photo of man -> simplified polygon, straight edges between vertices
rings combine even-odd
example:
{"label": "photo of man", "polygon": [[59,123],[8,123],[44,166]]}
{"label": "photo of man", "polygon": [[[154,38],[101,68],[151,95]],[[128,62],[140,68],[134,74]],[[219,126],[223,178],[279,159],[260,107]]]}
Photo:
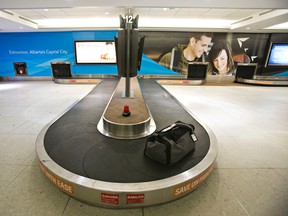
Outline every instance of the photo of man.
{"label": "photo of man", "polygon": [[205,62],[205,58],[204,53],[207,52],[213,36],[213,33],[207,32],[209,33],[204,33],[192,32],[190,36],[189,42],[186,45],[180,44],[173,48],[172,51],[166,54],[160,59],[159,64],[174,71],[178,72],[184,75],[188,75],[188,63],[191,62]]}

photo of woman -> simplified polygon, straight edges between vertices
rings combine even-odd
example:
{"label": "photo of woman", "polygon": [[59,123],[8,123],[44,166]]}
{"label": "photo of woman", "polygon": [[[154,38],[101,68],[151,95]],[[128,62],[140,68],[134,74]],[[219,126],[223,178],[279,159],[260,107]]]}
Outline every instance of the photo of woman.
{"label": "photo of woman", "polygon": [[224,40],[219,40],[214,43],[210,50],[208,58],[209,62],[209,66],[208,73],[214,75],[223,75],[230,76],[235,75],[236,71],[232,54],[232,50],[231,46],[228,41]]}

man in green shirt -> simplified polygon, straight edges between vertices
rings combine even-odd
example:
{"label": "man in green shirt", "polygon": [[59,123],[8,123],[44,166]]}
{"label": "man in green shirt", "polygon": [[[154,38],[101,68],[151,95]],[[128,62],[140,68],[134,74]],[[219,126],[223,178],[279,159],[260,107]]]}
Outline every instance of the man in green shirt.
{"label": "man in green shirt", "polygon": [[205,62],[205,58],[203,54],[203,53],[208,51],[208,46],[211,42],[213,34],[214,33],[198,33],[194,32],[196,33],[191,33],[191,36],[187,45],[183,45],[179,44],[178,46],[173,48],[172,51],[166,54],[160,59],[159,64],[160,64],[167,68],[175,71],[180,73],[184,75],[188,75],[188,63],[191,62]]}

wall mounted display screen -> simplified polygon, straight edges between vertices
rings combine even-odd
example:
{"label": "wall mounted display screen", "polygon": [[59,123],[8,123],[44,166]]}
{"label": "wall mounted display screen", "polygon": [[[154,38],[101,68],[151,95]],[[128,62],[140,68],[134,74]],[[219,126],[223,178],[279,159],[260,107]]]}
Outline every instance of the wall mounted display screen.
{"label": "wall mounted display screen", "polygon": [[75,49],[75,53],[76,63],[79,64],[87,64],[110,63],[115,64],[116,62],[116,56],[115,45],[114,41],[74,41]]}
{"label": "wall mounted display screen", "polygon": [[237,66],[236,74],[236,78],[249,79],[254,79],[254,77],[256,74],[257,69],[258,65],[257,63],[238,63]]}
{"label": "wall mounted display screen", "polygon": [[27,67],[26,62],[13,62],[14,68],[14,69],[16,76],[23,75],[28,75]]}
{"label": "wall mounted display screen", "polygon": [[188,74],[187,79],[194,80],[205,80],[207,72],[208,64],[207,62],[190,62],[188,66]]}
{"label": "wall mounted display screen", "polygon": [[280,67],[285,66],[287,67],[288,65],[288,43],[272,43],[270,47],[266,64],[266,66],[276,66]]}
{"label": "wall mounted display screen", "polygon": [[52,73],[54,78],[68,78],[72,77],[71,71],[70,64],[69,62],[51,62]]}

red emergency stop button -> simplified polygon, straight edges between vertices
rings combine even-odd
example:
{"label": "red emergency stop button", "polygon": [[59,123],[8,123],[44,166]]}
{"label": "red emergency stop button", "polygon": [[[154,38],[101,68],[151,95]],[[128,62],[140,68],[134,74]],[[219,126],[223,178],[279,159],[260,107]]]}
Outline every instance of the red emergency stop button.
{"label": "red emergency stop button", "polygon": [[131,114],[130,110],[128,105],[125,105],[123,109],[122,115],[126,117],[130,116]]}

